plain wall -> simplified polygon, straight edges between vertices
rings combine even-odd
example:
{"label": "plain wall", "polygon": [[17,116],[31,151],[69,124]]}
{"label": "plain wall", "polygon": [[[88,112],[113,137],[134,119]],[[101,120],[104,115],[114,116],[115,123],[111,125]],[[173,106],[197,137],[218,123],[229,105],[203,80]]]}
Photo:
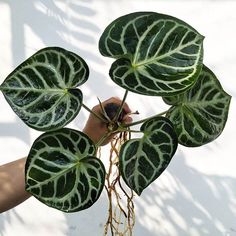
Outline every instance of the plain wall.
{"label": "plain wall", "polygon": [[[236,2],[223,0],[208,1],[180,0],[76,0],[35,1],[31,0],[0,0],[0,84],[13,69],[36,51],[47,46],[60,46],[73,51],[83,57],[90,67],[90,76],[89,81],[81,87],[84,94],[84,101],[90,108],[97,103],[97,97],[103,100],[113,96],[123,97],[124,91],[116,85],[109,79],[108,72],[112,60],[102,57],[99,53],[97,44],[103,29],[114,19],[124,14],[136,11],[154,11],[174,16],[187,22],[205,36],[204,45],[204,63],[214,71],[224,88],[232,97],[231,105],[227,124],[223,133],[218,139],[207,145],[197,148],[187,148],[180,146],[172,161],[164,173],[147,189],[143,193],[141,197],[135,197],[136,221],[134,236],[201,236],[205,235],[214,236],[236,236],[236,157],[235,153],[236,135]],[[60,236],[98,236],[102,235],[107,212],[107,199],[104,192],[96,204],[89,209],[78,213],[68,214],[47,207],[32,197],[17,207],[0,215],[0,236],[49,236],[53,235]],[[29,129],[13,112],[5,100],[0,93],[0,165],[27,155],[30,147],[35,139],[41,133]],[[167,108],[160,98],[147,97],[129,93],[127,100],[133,110],[140,110],[139,118],[144,118],[162,111]],[[86,111],[82,110],[79,115],[68,127],[82,129],[88,115]],[[108,147],[102,152],[106,155]]]}

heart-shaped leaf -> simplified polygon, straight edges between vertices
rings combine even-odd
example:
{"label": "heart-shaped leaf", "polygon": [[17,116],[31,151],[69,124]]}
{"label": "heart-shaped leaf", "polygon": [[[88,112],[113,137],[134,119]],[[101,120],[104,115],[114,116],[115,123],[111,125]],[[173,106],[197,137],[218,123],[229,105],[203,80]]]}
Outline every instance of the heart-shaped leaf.
{"label": "heart-shaped leaf", "polygon": [[35,196],[39,200],[49,206],[65,212],[73,212],[82,210],[88,208],[96,202],[100,195],[104,186],[105,178],[105,169],[103,164],[99,159],[95,157],[96,149],[91,140],[84,133],[74,130],[65,128],[63,129],[42,134],[34,143],[27,158],[26,167],[26,190]]}
{"label": "heart-shaped leaf", "polygon": [[141,139],[132,139],[123,144],[120,151],[119,162],[120,171],[124,180],[128,186],[132,189],[139,195],[141,195],[142,191],[156,179],[165,170],[174,154],[177,148],[178,140],[172,124],[167,118],[163,117],[157,117],[151,119],[142,124],[141,129],[144,135]]}
{"label": "heart-shaped leaf", "polygon": [[58,129],[69,123],[78,113],[81,107],[82,101],[82,92],[78,89],[76,87],[82,84],[88,79],[89,71],[88,66],[82,58],[75,54],[62,48],[54,47],[48,47],[39,51],[25,61],[14,70],[6,79],[3,83],[0,88],[9,104],[16,113],[28,126],[41,131],[45,131]]}
{"label": "heart-shaped leaf", "polygon": [[217,138],[222,132],[225,126],[227,119],[231,97],[224,91],[218,80],[211,70],[204,66],[202,71],[195,85],[189,90],[179,96],[163,98],[165,102],[173,105],[167,113],[167,117],[171,120],[175,127],[178,137],[179,143],[186,146],[193,147],[200,146],[210,142]]}
{"label": "heart-shaped leaf", "polygon": [[99,42],[99,49],[102,55],[117,59],[112,65],[110,71],[110,76],[112,80],[120,86],[130,91],[141,94],[159,96],[166,96],[175,95],[186,90],[192,86],[197,78],[202,68],[203,50],[203,36],[190,26],[184,22],[176,18],[166,15],[150,12],[136,12],[121,17],[112,22],[105,30],[102,35]]}

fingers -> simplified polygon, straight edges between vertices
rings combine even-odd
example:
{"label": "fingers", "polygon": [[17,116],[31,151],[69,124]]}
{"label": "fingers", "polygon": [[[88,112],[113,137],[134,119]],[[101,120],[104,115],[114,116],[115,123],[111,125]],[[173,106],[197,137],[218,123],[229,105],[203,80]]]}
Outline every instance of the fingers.
{"label": "fingers", "polygon": [[127,114],[127,115],[124,116],[123,120],[122,120],[124,124],[130,124],[133,120],[131,116]]}
{"label": "fingers", "polygon": [[[114,103],[118,105],[121,105],[122,104],[122,100],[120,98],[116,97],[112,97],[108,99],[103,102],[102,103],[103,106],[105,106],[105,105],[110,103]],[[125,104],[124,102],[123,108],[125,112],[126,113],[130,113],[131,111],[131,110],[126,102]]]}
{"label": "fingers", "polygon": [[[108,124],[100,119],[99,120],[97,116],[95,116],[91,113],[83,130],[83,132],[87,134],[93,141],[94,143],[98,143],[104,135],[108,133]],[[132,119],[130,115],[131,111],[131,110],[127,104],[126,102],[123,107],[124,111],[124,115],[122,121],[119,121],[123,124],[128,124],[132,122]],[[119,107],[122,103],[122,100],[116,97],[112,97],[102,102],[102,106],[106,107],[105,106],[110,103],[114,103],[118,105]],[[100,116],[102,116],[103,112],[100,104],[97,105],[92,108],[92,111]],[[108,137],[107,138],[101,145],[105,145],[105,144],[109,143],[116,134],[115,132]]]}
{"label": "fingers", "polygon": [[[125,114],[122,120],[122,123],[127,124],[131,123],[132,121],[132,119],[130,115],[131,111],[131,110],[127,103],[124,103],[123,108]],[[102,102],[102,106],[104,107],[108,104],[114,103],[120,106],[122,104],[122,100],[120,98],[116,97],[112,97]],[[99,104],[94,107],[93,108],[92,110],[98,114],[102,114],[102,110],[100,104]]]}
{"label": "fingers", "polygon": [[[129,115],[131,112],[131,110],[127,103],[124,103],[123,106],[124,114],[125,114],[121,122],[125,124],[128,124],[132,122],[132,119],[130,115]],[[111,103],[114,103],[120,106],[122,105],[122,100],[117,97],[113,97],[109,99],[104,102],[104,105]]]}

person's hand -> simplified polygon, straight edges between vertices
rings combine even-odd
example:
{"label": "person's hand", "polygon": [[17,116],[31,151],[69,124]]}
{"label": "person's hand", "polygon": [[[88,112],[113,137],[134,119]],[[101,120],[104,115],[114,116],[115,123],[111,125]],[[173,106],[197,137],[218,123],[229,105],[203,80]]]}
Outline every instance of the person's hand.
{"label": "person's hand", "polygon": [[[108,133],[107,123],[103,122],[96,117],[91,113],[84,128],[83,132],[88,135],[95,144],[97,144],[104,136],[104,135]],[[125,103],[123,107],[125,114],[121,122],[122,123],[127,124],[131,122],[132,122],[132,118],[128,115],[132,112],[131,111],[128,105]],[[118,98],[113,97],[103,102],[102,103],[103,107],[110,103],[114,103],[118,105],[121,105],[122,101]],[[102,112],[100,104],[99,104],[92,108],[93,112],[101,116],[102,116]],[[109,143],[116,134],[112,134],[108,137],[107,137],[101,145],[105,145],[105,144]]]}

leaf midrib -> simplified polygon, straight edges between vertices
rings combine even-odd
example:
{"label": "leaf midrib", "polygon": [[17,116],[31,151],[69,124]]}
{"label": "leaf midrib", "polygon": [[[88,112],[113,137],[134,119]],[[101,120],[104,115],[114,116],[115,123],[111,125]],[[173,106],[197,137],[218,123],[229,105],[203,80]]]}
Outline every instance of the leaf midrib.
{"label": "leaf midrib", "polygon": [[[82,160],[86,158],[87,156],[81,159],[79,159],[75,162],[70,164],[70,167],[63,169],[57,174],[51,176],[53,177],[49,178],[42,182],[38,182],[38,184],[34,185],[27,189],[30,190],[32,188],[39,187],[51,181],[53,181],[59,177],[57,176],[61,176],[70,171],[73,169],[77,169],[76,166],[79,165],[81,169],[81,165],[83,162]],[[26,175],[30,176],[29,174]],[[30,178],[32,179],[31,176]]]}
{"label": "leaf midrib", "polygon": [[[148,60],[139,62],[137,63],[133,63],[133,62],[131,63],[134,68],[139,67],[147,64],[151,64],[152,62],[160,60],[166,57],[170,56],[170,55],[180,51],[181,50],[186,47],[191,46],[189,45],[193,44],[200,39],[201,39],[200,37],[196,37],[196,39],[195,40],[183,45],[180,47],[175,48],[175,50],[172,50],[166,53],[156,57],[154,57]],[[201,45],[197,45],[200,46],[200,50],[198,51],[200,51],[202,47]],[[199,59],[199,55],[201,54],[197,54]]]}
{"label": "leaf midrib", "polygon": [[10,91],[8,90],[17,91],[24,91],[39,92],[53,92],[62,93],[60,92],[66,93],[68,90],[68,88],[62,88],[58,89],[50,88],[43,89],[39,88],[30,88],[24,87],[26,88],[12,87],[4,87],[0,86],[0,89],[3,93],[3,90],[7,90]]}

